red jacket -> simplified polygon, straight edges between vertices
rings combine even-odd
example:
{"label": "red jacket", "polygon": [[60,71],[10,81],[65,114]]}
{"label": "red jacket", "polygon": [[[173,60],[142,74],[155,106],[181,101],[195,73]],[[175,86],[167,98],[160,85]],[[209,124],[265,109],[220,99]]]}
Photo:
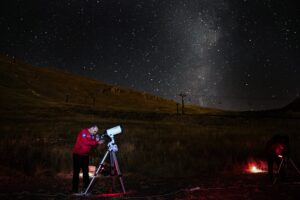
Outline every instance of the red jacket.
{"label": "red jacket", "polygon": [[80,131],[77,136],[76,142],[73,148],[73,154],[85,155],[89,155],[88,154],[92,147],[97,145],[98,143],[95,138],[95,137],[90,134],[87,128]]}

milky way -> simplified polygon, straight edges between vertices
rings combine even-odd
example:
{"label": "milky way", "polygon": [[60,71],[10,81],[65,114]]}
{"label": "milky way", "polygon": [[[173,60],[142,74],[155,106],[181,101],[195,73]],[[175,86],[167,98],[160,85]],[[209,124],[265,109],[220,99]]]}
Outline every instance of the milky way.
{"label": "milky way", "polygon": [[1,1],[0,23],[1,27],[0,45],[0,53],[18,58],[35,65],[55,67],[95,78],[109,83],[150,93],[178,101],[182,92],[187,94],[186,102],[208,107],[238,110],[256,110],[282,107],[299,96],[300,77],[299,66],[299,22],[298,18],[299,9],[294,2],[274,0],[149,0],[80,0],[76,1],[66,0],[48,1],[16,0],[14,1]]}

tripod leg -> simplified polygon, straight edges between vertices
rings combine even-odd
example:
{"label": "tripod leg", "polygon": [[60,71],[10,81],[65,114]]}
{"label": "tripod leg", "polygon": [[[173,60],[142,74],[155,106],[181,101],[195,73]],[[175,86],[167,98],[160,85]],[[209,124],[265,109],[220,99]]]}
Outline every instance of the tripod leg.
{"label": "tripod leg", "polygon": [[119,178],[121,185],[123,193],[126,193],[125,187],[123,181],[121,172],[119,166],[115,152],[112,152],[111,155],[115,166],[115,168],[119,177]]}
{"label": "tripod leg", "polygon": [[110,173],[112,184],[112,186],[110,192],[112,192],[116,190],[116,177],[117,179],[116,174],[116,172],[115,163],[113,158],[112,151],[110,153]]}
{"label": "tripod leg", "polygon": [[299,175],[300,175],[300,172],[296,165],[291,158],[289,160],[290,162],[293,166]]}
{"label": "tripod leg", "polygon": [[283,165],[284,160],[283,157],[278,168],[277,172],[276,173],[276,177],[274,179],[273,184],[275,184],[279,175],[282,165]]}
{"label": "tripod leg", "polygon": [[110,172],[111,176],[115,176],[115,164],[114,159],[112,153],[113,153],[111,150],[110,155]]}
{"label": "tripod leg", "polygon": [[109,151],[107,151],[100,163],[96,171],[95,172],[94,176],[93,177],[88,186],[83,194],[86,195],[90,188],[96,177],[103,167],[103,164],[109,153]]}

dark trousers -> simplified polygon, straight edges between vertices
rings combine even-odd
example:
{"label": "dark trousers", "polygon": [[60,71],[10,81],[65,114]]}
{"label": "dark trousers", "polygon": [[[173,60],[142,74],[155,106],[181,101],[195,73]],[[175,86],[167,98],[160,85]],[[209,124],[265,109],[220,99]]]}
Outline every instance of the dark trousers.
{"label": "dark trousers", "polygon": [[87,188],[89,184],[89,177],[88,172],[89,172],[88,168],[89,162],[89,157],[87,156],[79,155],[77,154],[73,154],[73,172],[72,187],[72,191],[74,192],[78,192],[79,178],[80,169],[82,169],[83,175],[83,180],[84,188]]}

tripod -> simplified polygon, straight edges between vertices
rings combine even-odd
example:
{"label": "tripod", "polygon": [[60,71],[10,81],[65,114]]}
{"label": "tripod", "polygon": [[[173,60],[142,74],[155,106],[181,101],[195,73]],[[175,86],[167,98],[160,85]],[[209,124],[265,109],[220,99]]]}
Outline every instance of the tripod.
{"label": "tripod", "polygon": [[288,161],[290,162],[299,175],[300,175],[300,172],[293,160],[290,158],[289,159],[280,155],[279,158],[281,158],[281,161],[279,165],[278,169],[276,173],[276,176],[273,182],[273,184],[275,184],[280,173],[281,168],[285,165],[286,165]]}
{"label": "tripod", "polygon": [[123,193],[125,194],[126,193],[125,188],[123,181],[122,176],[117,159],[116,154],[116,153],[118,150],[118,148],[116,144],[115,143],[113,136],[111,136],[111,140],[108,144],[108,149],[105,154],[100,163],[93,177],[88,186],[84,192],[83,195],[87,195],[87,194],[93,183],[98,174],[104,169],[104,163],[109,153],[110,155],[110,162],[112,166],[114,166],[117,172],[117,174],[119,178]]}

